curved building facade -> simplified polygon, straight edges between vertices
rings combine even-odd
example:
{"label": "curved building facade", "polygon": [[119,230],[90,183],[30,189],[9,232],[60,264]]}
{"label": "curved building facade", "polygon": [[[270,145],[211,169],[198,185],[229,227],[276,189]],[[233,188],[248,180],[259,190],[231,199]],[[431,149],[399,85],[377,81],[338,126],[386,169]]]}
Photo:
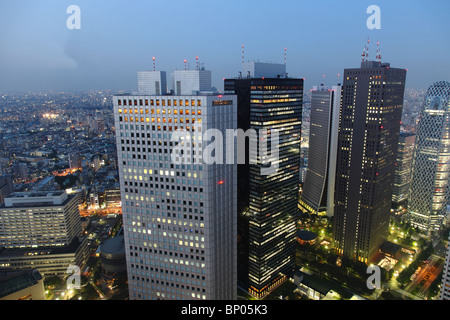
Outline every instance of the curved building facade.
{"label": "curved building facade", "polygon": [[430,86],[426,94],[416,134],[416,138],[409,205],[409,220],[412,225],[426,231],[430,232],[439,230],[446,214],[449,195],[450,149],[450,82],[440,81]]}
{"label": "curved building facade", "polygon": [[125,248],[124,239],[123,235],[119,235],[115,237],[107,240],[102,244],[100,251],[100,257],[102,264],[103,268],[108,272],[114,273],[119,272],[126,272],[126,265]]}

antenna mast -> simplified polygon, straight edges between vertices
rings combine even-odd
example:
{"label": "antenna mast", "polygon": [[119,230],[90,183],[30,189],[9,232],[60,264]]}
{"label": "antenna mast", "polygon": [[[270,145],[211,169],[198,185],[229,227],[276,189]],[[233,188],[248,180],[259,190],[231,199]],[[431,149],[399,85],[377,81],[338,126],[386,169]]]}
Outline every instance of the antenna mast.
{"label": "antenna mast", "polygon": [[362,62],[364,62],[368,61],[369,53],[369,48],[370,40],[368,37],[367,43],[364,48],[363,51],[362,56],[361,54],[362,58]]}
{"label": "antenna mast", "polygon": [[157,70],[156,69],[155,64],[155,57],[153,57],[153,71]]}
{"label": "antenna mast", "polygon": [[377,41],[377,50],[376,61],[377,59],[378,63],[381,63],[382,56],[381,55],[381,51],[379,45],[379,41]]}
{"label": "antenna mast", "polygon": [[244,64],[244,45],[242,45],[242,64]]}

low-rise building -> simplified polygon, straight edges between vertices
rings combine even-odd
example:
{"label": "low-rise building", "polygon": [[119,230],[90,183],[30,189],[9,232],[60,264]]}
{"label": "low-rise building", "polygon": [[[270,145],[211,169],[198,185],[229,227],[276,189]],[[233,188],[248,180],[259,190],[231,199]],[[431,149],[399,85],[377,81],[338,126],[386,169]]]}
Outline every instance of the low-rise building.
{"label": "low-rise building", "polygon": [[43,278],[39,272],[35,269],[18,270],[7,268],[0,268],[0,300],[45,300],[45,291],[43,282]]}

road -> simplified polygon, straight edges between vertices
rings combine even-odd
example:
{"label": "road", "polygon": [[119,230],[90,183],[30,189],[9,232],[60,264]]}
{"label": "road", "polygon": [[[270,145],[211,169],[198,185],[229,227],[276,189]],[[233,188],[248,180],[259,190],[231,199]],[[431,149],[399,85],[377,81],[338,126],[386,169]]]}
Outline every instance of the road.
{"label": "road", "polygon": [[423,267],[415,277],[406,287],[404,291],[411,293],[418,287],[421,286],[418,293],[415,295],[419,298],[424,299],[427,297],[428,290],[430,286],[433,282],[438,276],[442,270],[442,262],[440,257],[433,255],[430,258],[428,263],[423,266]]}

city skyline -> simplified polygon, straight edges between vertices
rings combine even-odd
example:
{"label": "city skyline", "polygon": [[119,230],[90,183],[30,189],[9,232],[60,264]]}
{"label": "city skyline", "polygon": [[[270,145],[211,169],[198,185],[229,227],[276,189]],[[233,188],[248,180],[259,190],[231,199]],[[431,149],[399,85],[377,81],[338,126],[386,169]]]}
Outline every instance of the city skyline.
{"label": "city skyline", "polygon": [[[244,45],[244,59],[265,62],[284,63],[285,52],[288,76],[305,78],[306,90],[317,84],[333,85],[346,67],[357,67],[367,38],[371,39],[369,59],[375,57],[376,41],[380,42],[382,60],[409,70],[406,88],[425,89],[436,81],[446,80],[446,74],[450,69],[450,62],[444,57],[449,50],[447,30],[450,26],[444,15],[450,5],[445,1],[398,1],[391,3],[384,1],[347,1],[343,4],[329,1],[317,3],[294,1],[286,1],[275,6],[268,2],[247,1],[243,3],[233,2],[225,4],[197,1],[188,5],[175,1],[140,3],[132,6],[121,3],[74,1],[48,1],[36,3],[30,2],[18,4],[8,1],[0,3],[0,27],[7,32],[0,34],[0,67],[3,71],[0,80],[1,92],[34,90],[78,91],[107,89],[130,92],[136,90],[135,72],[152,69],[154,56],[156,70],[181,70],[185,69],[184,58],[188,68],[195,69],[197,57],[212,74],[212,85],[223,91],[223,78],[237,77],[242,61],[242,45]],[[381,29],[369,29],[365,23],[370,16],[366,11],[370,5],[379,5],[381,13]],[[65,12],[71,4],[80,7],[80,30],[67,29],[66,21],[71,15]],[[265,44],[265,38],[272,38],[270,47]]]}
{"label": "city skyline", "polygon": [[147,1],[128,3],[123,1],[51,0],[13,2],[0,1],[0,138],[0,300],[228,300],[237,302],[220,309],[190,306],[167,311],[182,314],[248,314],[250,305],[238,306],[243,301],[261,300],[258,307],[270,300],[444,300],[450,297],[450,146],[450,63],[445,55],[450,51],[449,1],[398,0],[288,1]]}

